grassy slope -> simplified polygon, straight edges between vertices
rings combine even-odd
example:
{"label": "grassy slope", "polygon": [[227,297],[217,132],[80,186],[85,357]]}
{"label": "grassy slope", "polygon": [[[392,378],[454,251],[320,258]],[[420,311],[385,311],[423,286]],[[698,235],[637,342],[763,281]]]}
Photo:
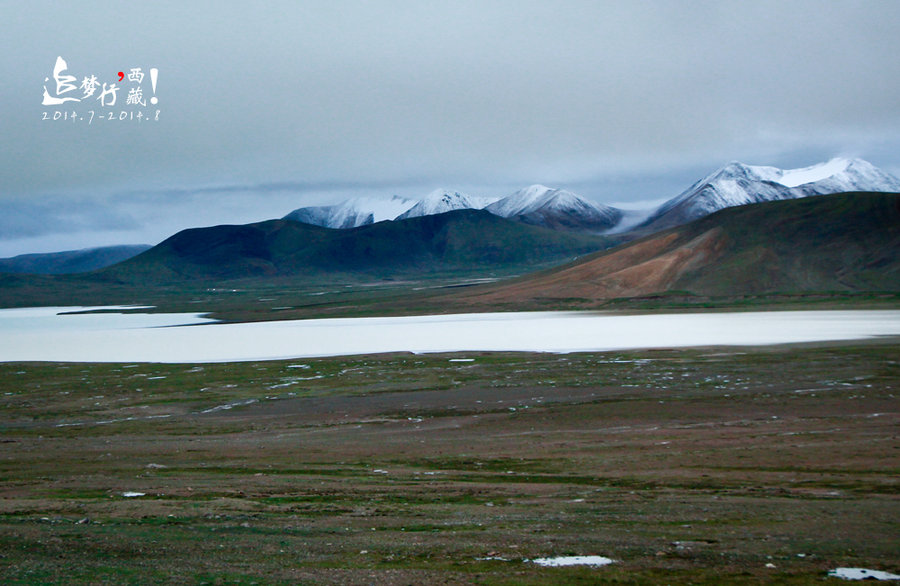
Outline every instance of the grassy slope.
{"label": "grassy slope", "polygon": [[727,243],[721,259],[679,279],[673,287],[708,294],[757,293],[778,291],[829,290],[900,290],[900,194],[851,193],[747,206],[701,219],[691,227],[694,234],[719,225],[725,232]]}

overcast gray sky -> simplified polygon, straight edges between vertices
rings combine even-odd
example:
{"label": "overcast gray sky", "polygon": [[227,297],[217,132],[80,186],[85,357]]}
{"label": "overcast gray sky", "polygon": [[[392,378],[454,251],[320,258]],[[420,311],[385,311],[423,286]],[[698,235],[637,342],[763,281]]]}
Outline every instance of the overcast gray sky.
{"label": "overcast gray sky", "polygon": [[[697,178],[732,160],[786,168],[810,165],[838,155],[860,156],[896,175],[900,169],[900,2],[892,1],[530,1],[411,1],[161,2],[136,0],[125,2],[0,2],[0,94],[3,155],[0,159],[0,256],[115,243],[156,242],[184,227],[277,218],[299,206],[334,202],[356,195],[419,197],[440,186],[482,195],[505,195],[532,182],[567,188],[604,204],[674,197]],[[118,84],[118,71],[159,69],[156,97],[159,121],[42,121],[43,112],[68,109],[41,105],[44,84],[54,93],[53,67],[58,55],[66,59],[69,74]],[[71,106],[78,114],[139,111],[124,104],[124,89],[115,106],[103,107],[93,96]],[[153,95],[147,78],[140,84],[147,97]]]}

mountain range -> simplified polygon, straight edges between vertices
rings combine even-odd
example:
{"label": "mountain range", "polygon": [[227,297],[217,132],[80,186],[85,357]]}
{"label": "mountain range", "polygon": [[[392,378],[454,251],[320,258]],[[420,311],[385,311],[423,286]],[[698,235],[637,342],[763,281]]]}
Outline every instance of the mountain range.
{"label": "mountain range", "polygon": [[[536,184],[499,199],[477,197],[456,191],[437,189],[420,200],[359,198],[334,205],[299,208],[282,219],[241,226],[221,226],[184,230],[144,253],[144,247],[111,247],[0,259],[0,272],[68,273],[89,271],[126,261],[108,273],[118,275],[158,272],[162,279],[216,278],[351,271],[385,274],[416,270],[433,271],[480,267],[557,261],[688,223],[723,209],[746,204],[798,199],[844,191],[900,191],[900,181],[863,160],[838,158],[812,167],[788,170],[733,162],[713,172],[648,214],[646,220],[632,229],[632,218],[625,218],[622,210],[593,202],[569,191]],[[625,233],[599,238],[597,234]],[[468,251],[463,233],[469,238]]]}
{"label": "mountain range", "polygon": [[434,215],[462,209],[485,209],[495,215],[520,221],[524,223],[556,229],[571,229],[598,232],[611,228],[622,218],[622,212],[614,208],[595,203],[569,191],[537,185],[533,185],[503,198],[491,198],[472,196],[461,192],[442,189],[435,190],[420,200],[410,200],[395,196],[389,200],[365,199],[361,198],[348,200],[336,205],[298,208],[282,218],[330,228],[347,229],[375,223],[382,220],[400,220],[428,215]]}
{"label": "mountain range", "polygon": [[[339,230],[285,220],[271,220],[254,224],[190,229],[178,233],[156,246],[117,265],[80,275],[0,274],[0,303],[19,307],[24,301],[50,305],[81,304],[145,304],[147,295],[169,296],[234,279],[250,279],[248,287],[277,284],[271,277],[354,282],[401,277],[416,280],[429,275],[480,277],[519,272],[521,277],[432,297],[419,307],[434,311],[493,311],[499,309],[598,308],[617,298],[671,296],[737,297],[751,295],[846,292],[900,292],[900,193],[854,193],[759,203],[724,209],[685,224],[634,239],[555,230],[499,217],[485,210],[461,210]],[[407,302],[401,296],[392,307],[402,309]]]}
{"label": "mountain range", "polygon": [[[636,226],[636,232],[643,234],[683,224],[722,209],[741,205],[852,191],[900,192],[900,180],[861,159],[836,158],[827,162],[804,168],[784,170],[766,166],[754,166],[733,162],[711,173],[680,194],[647,213],[647,219]],[[421,200],[404,199],[397,196],[389,200],[365,199],[348,200],[337,205],[299,208],[283,218],[326,227],[346,229],[374,223],[383,220],[397,220],[461,209],[484,209],[498,216],[544,227],[602,233],[611,231],[619,226],[626,214],[623,210],[594,202],[570,191],[538,185],[533,185],[502,198],[477,197],[456,191],[440,189],[430,193]]]}

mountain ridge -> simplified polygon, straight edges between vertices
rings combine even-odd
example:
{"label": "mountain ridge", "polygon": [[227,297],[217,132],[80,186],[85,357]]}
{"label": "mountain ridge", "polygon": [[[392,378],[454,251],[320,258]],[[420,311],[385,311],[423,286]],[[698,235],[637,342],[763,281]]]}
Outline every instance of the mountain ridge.
{"label": "mountain ridge", "polygon": [[397,220],[438,214],[461,209],[483,209],[494,201],[494,198],[488,198],[472,196],[461,192],[443,189],[438,189],[431,192],[408,210],[393,219]]}
{"label": "mountain ridge", "polygon": [[295,209],[282,218],[329,228],[347,229],[372,224],[382,220],[401,220],[428,215],[434,215],[460,209],[485,209],[498,216],[517,220],[524,223],[558,229],[570,229],[600,232],[612,227],[622,219],[624,213],[616,208],[593,202],[567,190],[551,188],[536,184],[517,191],[503,198],[474,196],[454,190],[436,189],[419,200],[410,200],[395,196],[390,200],[377,200],[373,198],[359,198],[347,200],[331,206],[314,206]]}
{"label": "mountain ridge", "polygon": [[0,259],[0,273],[31,274],[72,274],[86,272],[104,268],[128,259],[150,249],[152,245],[116,245],[46,253],[37,253],[25,254]]}
{"label": "mountain ridge", "polygon": [[334,205],[305,207],[296,209],[284,216],[283,219],[324,227],[340,229],[347,229],[375,223],[381,221],[394,219],[416,205],[416,201],[395,196],[388,200],[361,197],[349,199]]}
{"label": "mountain ridge", "polygon": [[638,235],[673,227],[725,208],[748,204],[854,191],[900,192],[900,180],[864,160],[838,157],[807,167],[793,169],[748,165],[734,160],[708,174],[677,195],[647,213],[646,217],[626,226],[622,221],[630,214],[624,210],[589,200],[568,190],[534,184],[501,198],[480,197],[446,189],[437,189],[417,201],[394,196],[390,201],[371,198],[356,198],[330,206],[298,208],[283,218],[327,227],[346,229],[374,223],[383,220],[396,220],[441,213],[457,209],[485,209],[501,217],[550,228],[612,234],[633,231]]}

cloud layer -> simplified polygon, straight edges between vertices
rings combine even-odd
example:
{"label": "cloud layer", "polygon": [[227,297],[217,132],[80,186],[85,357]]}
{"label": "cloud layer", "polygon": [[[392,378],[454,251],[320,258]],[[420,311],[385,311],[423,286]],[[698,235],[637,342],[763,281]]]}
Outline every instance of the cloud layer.
{"label": "cloud layer", "polygon": [[[808,165],[837,154],[860,155],[889,170],[900,168],[900,35],[900,2],[537,2],[498,0],[491,2],[268,2],[258,6],[241,2],[81,3],[17,3],[3,8],[9,29],[0,61],[5,80],[0,93],[7,110],[0,164],[0,204],[35,205],[52,197],[96,203],[98,224],[124,229],[118,222],[125,215],[144,228],[147,220],[128,211],[134,192],[153,193],[183,221],[186,213],[198,224],[221,220],[209,198],[198,197],[198,189],[223,185],[232,195],[221,199],[236,223],[283,204],[287,209],[356,192],[420,195],[437,186],[476,188],[496,194],[535,182],[570,188],[605,202],[673,196],[695,177],[733,159],[785,167]],[[84,125],[41,120],[40,87],[61,54],[74,74],[94,74],[107,82],[129,67],[159,68],[159,122]],[[280,183],[307,186],[285,200],[285,190],[247,188]],[[0,226],[0,240],[18,237],[29,222]],[[159,220],[160,238],[180,222]],[[171,195],[173,190],[185,190],[181,201]],[[60,230],[52,221],[45,231]]]}

